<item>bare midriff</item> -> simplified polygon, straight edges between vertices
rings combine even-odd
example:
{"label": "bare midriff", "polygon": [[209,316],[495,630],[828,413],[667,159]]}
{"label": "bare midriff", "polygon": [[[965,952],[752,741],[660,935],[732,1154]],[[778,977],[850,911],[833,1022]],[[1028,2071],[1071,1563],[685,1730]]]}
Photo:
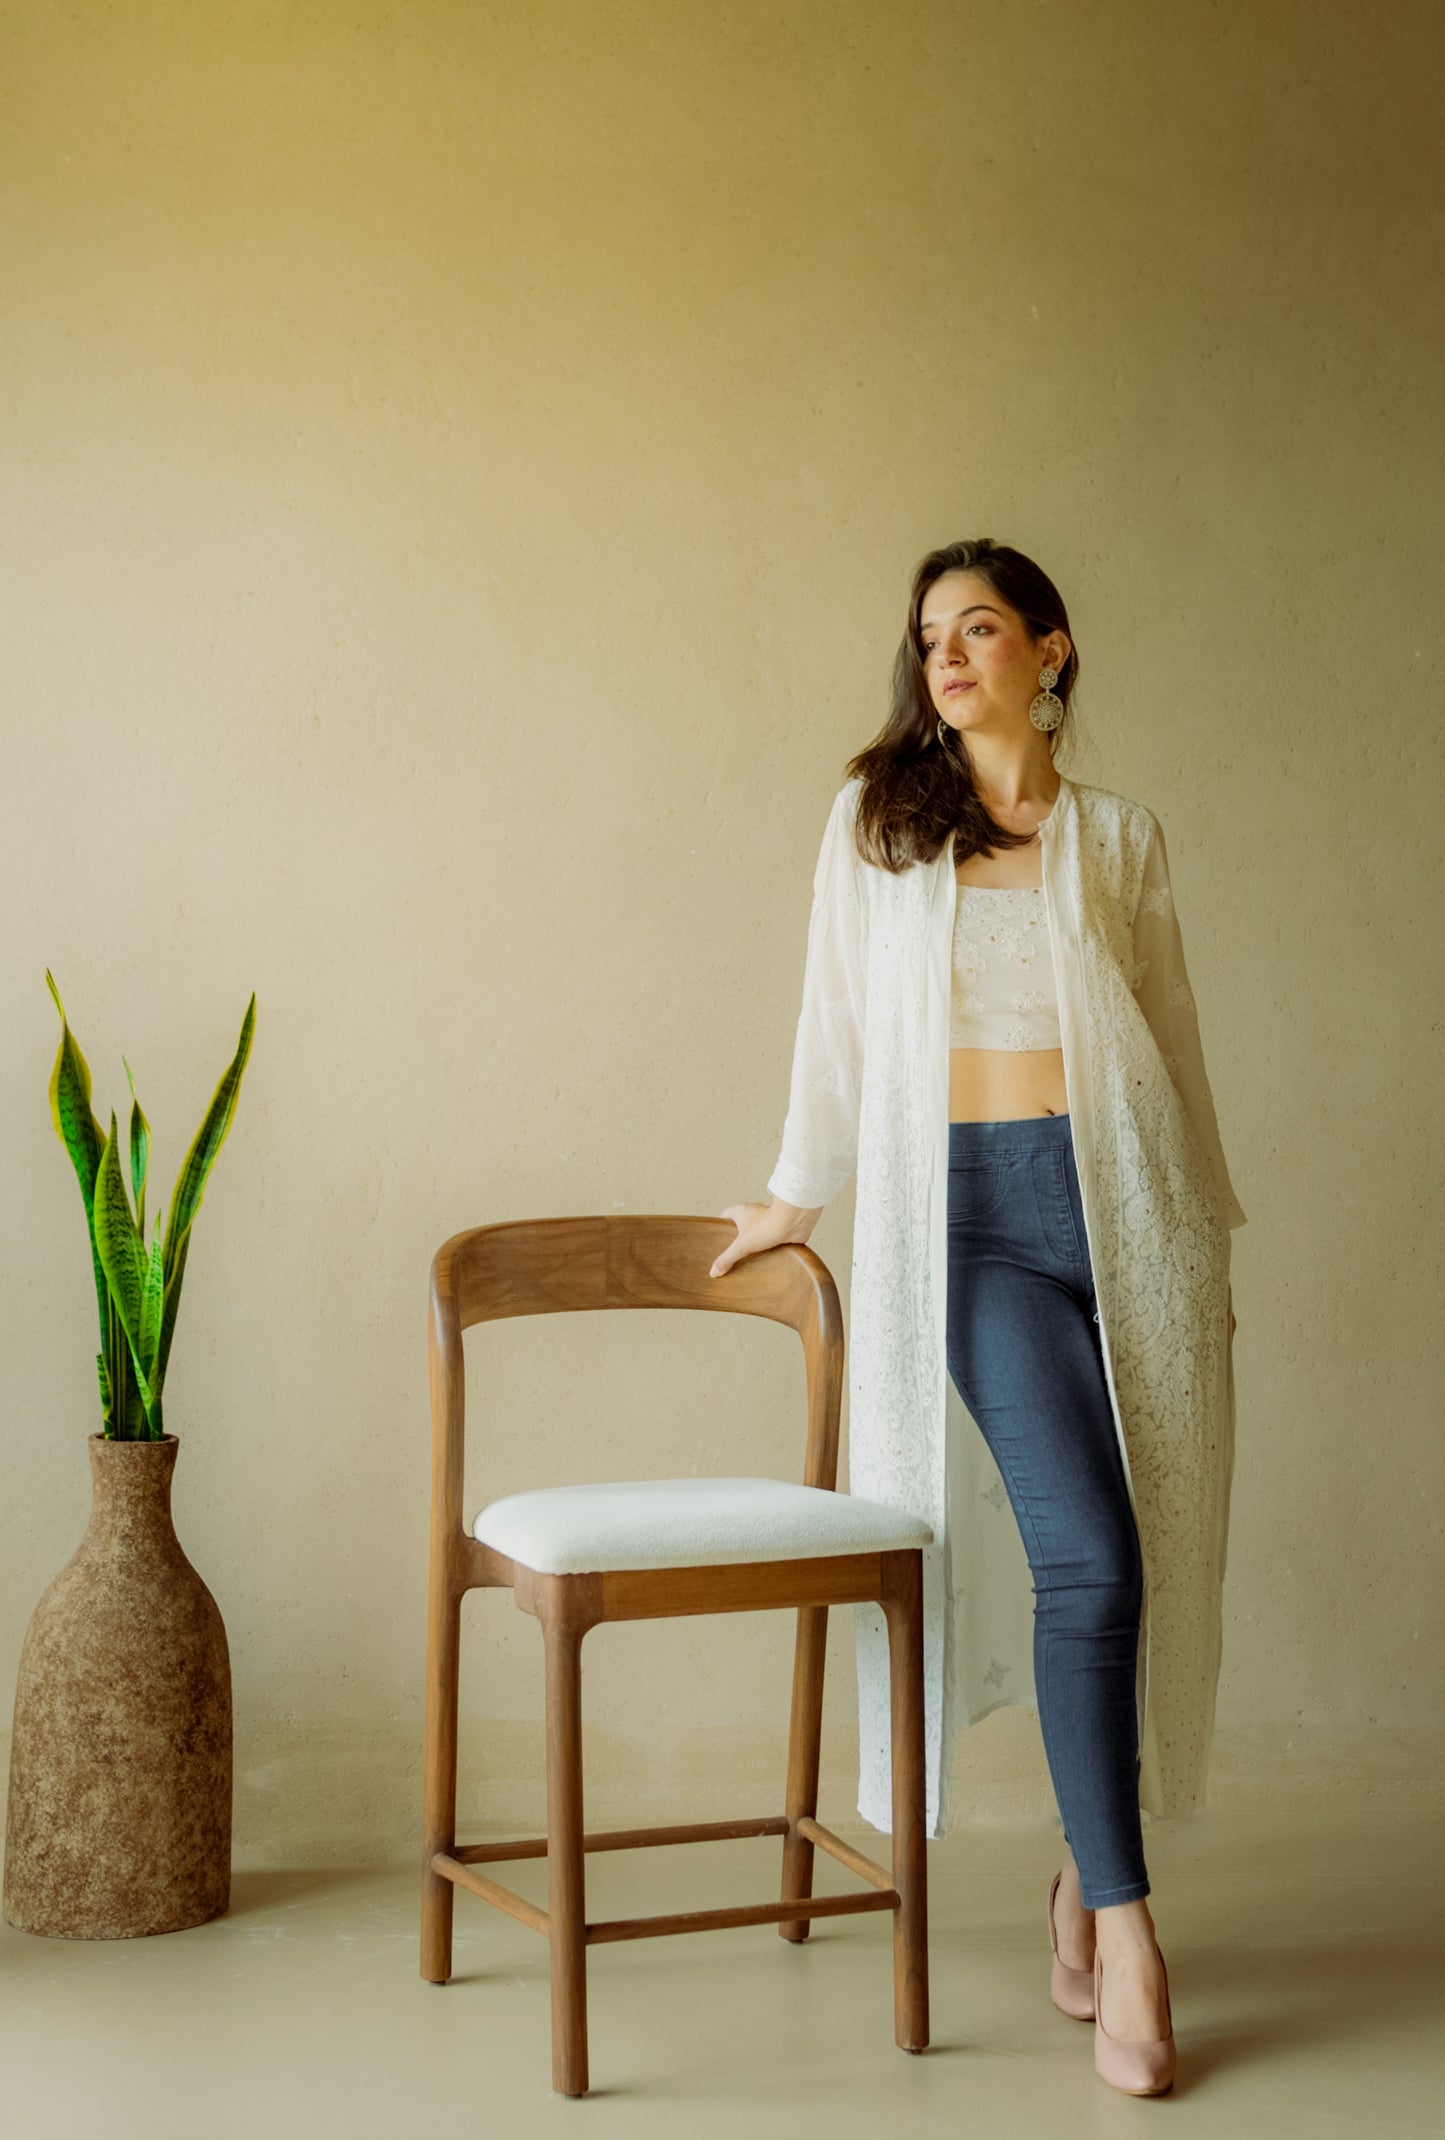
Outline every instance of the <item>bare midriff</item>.
{"label": "bare midriff", "polygon": [[950,1121],[997,1121],[1069,1112],[1062,1049],[1014,1050],[955,1048],[950,1051]]}
{"label": "bare midriff", "polygon": [[[1069,1110],[1062,1049],[1010,1050],[953,1047],[950,1052],[949,1121],[993,1121],[1066,1114]],[[960,885],[971,882],[1029,882],[1017,872],[1037,863],[1021,861],[1023,851],[1017,850],[1003,862],[973,857],[957,874]]]}

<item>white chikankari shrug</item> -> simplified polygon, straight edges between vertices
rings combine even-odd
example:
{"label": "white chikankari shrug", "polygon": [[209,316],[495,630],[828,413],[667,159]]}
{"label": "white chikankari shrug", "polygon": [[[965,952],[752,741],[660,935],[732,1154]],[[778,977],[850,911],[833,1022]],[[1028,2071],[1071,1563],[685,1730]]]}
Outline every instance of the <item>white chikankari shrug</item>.
{"label": "white chikankari shrug", "polygon": [[[1108,1389],[1143,1552],[1145,1587],[1137,1685],[1141,1807],[1164,1816],[1202,1805],[1213,1727],[1235,1426],[1230,1307],[1230,1229],[1245,1222],[1222,1153],[1171,889],[1163,832],[1152,811],[1111,791],[1065,778],[1041,830],[1042,880],[1053,946],[1072,1139],[1096,1290]],[[780,1157],[767,1188],[799,1208],[824,1206],[857,1170],[848,1378],[850,1489],[927,1521],[937,1542],[925,1551],[925,1664],[929,1834],[947,1829],[955,1708],[971,1724],[1001,1705],[1033,1702],[1031,1577],[1000,1474],[946,1372],[950,956],[958,891],[951,838],[934,861],[893,873],[861,860],[853,835],[860,780],[851,779],[835,797],[816,866],[802,1001]],[[861,1762],[859,1812],[879,1829],[891,1826],[887,1633],[878,1607],[856,1607]]]}

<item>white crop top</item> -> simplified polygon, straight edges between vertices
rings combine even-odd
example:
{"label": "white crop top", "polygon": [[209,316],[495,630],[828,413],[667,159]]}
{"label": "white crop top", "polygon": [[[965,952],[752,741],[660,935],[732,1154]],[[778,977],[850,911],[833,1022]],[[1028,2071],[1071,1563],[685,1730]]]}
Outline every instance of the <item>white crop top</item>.
{"label": "white crop top", "polygon": [[990,887],[959,883],[952,953],[950,1046],[1022,1051],[1060,1048],[1061,1042],[1053,951],[1043,887]]}

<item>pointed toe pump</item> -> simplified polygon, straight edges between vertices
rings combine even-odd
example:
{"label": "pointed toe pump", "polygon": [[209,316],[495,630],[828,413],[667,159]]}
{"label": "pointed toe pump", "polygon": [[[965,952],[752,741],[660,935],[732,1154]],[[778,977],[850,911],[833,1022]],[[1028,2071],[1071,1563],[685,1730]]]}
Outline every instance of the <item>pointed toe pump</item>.
{"label": "pointed toe pump", "polygon": [[1048,1895],[1047,1913],[1052,1955],[1050,1992],[1053,2003],[1066,2015],[1081,2020],[1090,2020],[1096,2016],[1094,1970],[1073,1968],[1060,1961],[1054,1919],[1055,1899],[1062,1875],[1062,1868],[1054,1876]]}
{"label": "pointed toe pump", "polygon": [[1102,2020],[1102,1955],[1096,1947],[1094,1970],[1095,2031],[1094,2047],[1096,2072],[1115,2088],[1133,2095],[1164,2094],[1174,2083],[1177,2059],[1166,1966],[1160,1950],[1160,1960],[1164,1975],[1166,2014],[1170,2025],[1164,2039],[1135,2040],[1115,2038],[1107,2033]]}

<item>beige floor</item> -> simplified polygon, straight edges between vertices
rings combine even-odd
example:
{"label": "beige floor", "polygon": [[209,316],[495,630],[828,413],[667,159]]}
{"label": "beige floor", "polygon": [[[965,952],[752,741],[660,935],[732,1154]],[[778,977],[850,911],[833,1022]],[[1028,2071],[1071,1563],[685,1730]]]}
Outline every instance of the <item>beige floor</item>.
{"label": "beige floor", "polygon": [[[1445,1989],[1440,1928],[1445,1845],[1437,1822],[1417,1814],[1270,1819],[1209,1814],[1149,1835],[1153,1911],[1171,1972],[1181,2069],[1172,2096],[1152,2102],[1122,2098],[1093,2074],[1091,2025],[1068,2021],[1049,2004],[1043,1903],[1057,1848],[1047,1827],[974,1828],[930,1849],[934,2049],[913,2059],[892,2048],[888,1921],[874,1916],[832,1922],[795,1950],[769,1932],[741,1931],[598,1949],[590,1973],[593,2097],[573,2104],[549,2095],[546,1948],[520,1926],[459,1897],[456,1980],[443,1990],[416,1977],[415,1882],[406,1872],[273,1872],[238,1875],[230,1916],[193,1933],[111,1945],[0,1937],[0,2123],[8,2140],[264,2136],[504,2135],[582,2129],[603,2136],[792,2136],[1133,2134],[1166,2120],[1171,2133],[1285,2140],[1445,2132]],[[599,1915],[768,1897],[776,1846],[746,1842],[589,1860],[589,1902]],[[540,1867],[514,1868],[516,1884],[540,1895]]]}

